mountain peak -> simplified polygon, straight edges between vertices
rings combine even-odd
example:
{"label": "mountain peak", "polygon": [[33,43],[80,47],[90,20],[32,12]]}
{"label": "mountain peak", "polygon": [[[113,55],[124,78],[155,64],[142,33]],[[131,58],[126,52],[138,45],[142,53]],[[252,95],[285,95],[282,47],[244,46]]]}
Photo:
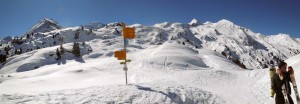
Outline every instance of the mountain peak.
{"label": "mountain peak", "polygon": [[277,36],[289,37],[290,37],[288,34],[280,33],[276,35],[279,35]]}
{"label": "mountain peak", "polygon": [[56,23],[53,19],[49,18],[44,18],[39,21],[46,22],[51,22]]}
{"label": "mountain peak", "polygon": [[88,24],[89,25],[84,25],[85,28],[92,29],[98,29],[104,27],[105,25],[107,25],[100,22],[94,21]]}
{"label": "mountain peak", "polygon": [[223,19],[219,21],[216,23],[223,24],[234,25],[234,23],[226,19]]}
{"label": "mountain peak", "polygon": [[289,36],[291,35],[280,33],[276,35],[272,35],[269,37],[275,37],[276,39],[285,40],[289,40],[293,39]]}
{"label": "mountain peak", "polygon": [[57,23],[57,22],[52,19],[46,18],[41,19],[37,24],[36,24],[27,32],[25,33],[28,34],[40,32],[48,32],[54,30],[63,28]]}
{"label": "mountain peak", "polygon": [[37,24],[41,24],[52,25],[57,25],[57,27],[58,29],[62,27],[58,25],[60,24],[54,20],[50,18],[44,18],[40,20]]}
{"label": "mountain peak", "polygon": [[192,26],[197,26],[201,24],[201,22],[196,19],[192,19],[190,23],[188,24]]}

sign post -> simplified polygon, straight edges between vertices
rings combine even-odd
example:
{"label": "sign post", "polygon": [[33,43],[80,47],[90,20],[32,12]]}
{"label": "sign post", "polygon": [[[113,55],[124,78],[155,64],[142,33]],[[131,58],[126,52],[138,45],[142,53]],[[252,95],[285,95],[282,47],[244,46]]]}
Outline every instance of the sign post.
{"label": "sign post", "polygon": [[126,84],[128,84],[127,77],[127,70],[128,72],[127,62],[131,62],[131,60],[127,60],[126,55],[126,48],[128,44],[128,40],[126,39],[131,39],[135,38],[135,28],[132,28],[126,27],[125,23],[121,22],[121,23],[123,30],[124,45],[124,49],[120,51],[115,51],[115,57],[119,60],[123,60],[125,61],[120,63],[120,64],[124,64],[123,70],[125,71],[125,76]]}

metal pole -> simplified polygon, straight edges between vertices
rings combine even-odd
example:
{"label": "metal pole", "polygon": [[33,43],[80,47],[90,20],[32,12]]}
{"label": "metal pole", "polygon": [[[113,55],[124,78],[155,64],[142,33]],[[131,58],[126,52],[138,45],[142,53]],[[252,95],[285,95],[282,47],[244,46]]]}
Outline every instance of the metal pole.
{"label": "metal pole", "polygon": [[127,71],[125,71],[126,82],[126,86],[128,84],[127,81]]}
{"label": "metal pole", "polygon": [[[127,64],[127,58],[125,56],[125,62],[123,70],[125,71],[125,72],[126,86],[128,84],[127,81],[127,69],[128,71]],[[126,39],[124,37],[124,50],[126,54]],[[125,25],[123,28],[124,30]],[[124,36],[124,33],[123,34]]]}

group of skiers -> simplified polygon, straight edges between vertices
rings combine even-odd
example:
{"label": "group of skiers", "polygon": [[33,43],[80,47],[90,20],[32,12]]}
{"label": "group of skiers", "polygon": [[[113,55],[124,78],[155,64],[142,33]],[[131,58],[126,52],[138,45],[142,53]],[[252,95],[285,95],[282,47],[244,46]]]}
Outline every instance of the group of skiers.
{"label": "group of skiers", "polygon": [[271,85],[271,95],[272,99],[275,95],[275,100],[276,104],[294,104],[294,103],[291,97],[291,89],[289,81],[290,82],[291,82],[293,86],[296,95],[297,101],[298,104],[299,104],[299,97],[297,89],[294,75],[294,71],[292,67],[290,65],[287,69],[287,63],[286,63],[283,61],[278,63],[278,68],[276,71],[274,64],[272,63],[270,64],[273,64],[271,68],[270,67]]}

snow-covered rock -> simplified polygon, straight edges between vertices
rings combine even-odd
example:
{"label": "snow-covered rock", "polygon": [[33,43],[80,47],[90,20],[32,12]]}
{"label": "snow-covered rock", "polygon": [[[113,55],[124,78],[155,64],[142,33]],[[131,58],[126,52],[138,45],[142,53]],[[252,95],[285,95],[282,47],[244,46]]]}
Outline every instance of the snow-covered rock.
{"label": "snow-covered rock", "polygon": [[191,26],[195,27],[201,25],[202,23],[196,19],[192,19],[192,21],[188,24]]}

